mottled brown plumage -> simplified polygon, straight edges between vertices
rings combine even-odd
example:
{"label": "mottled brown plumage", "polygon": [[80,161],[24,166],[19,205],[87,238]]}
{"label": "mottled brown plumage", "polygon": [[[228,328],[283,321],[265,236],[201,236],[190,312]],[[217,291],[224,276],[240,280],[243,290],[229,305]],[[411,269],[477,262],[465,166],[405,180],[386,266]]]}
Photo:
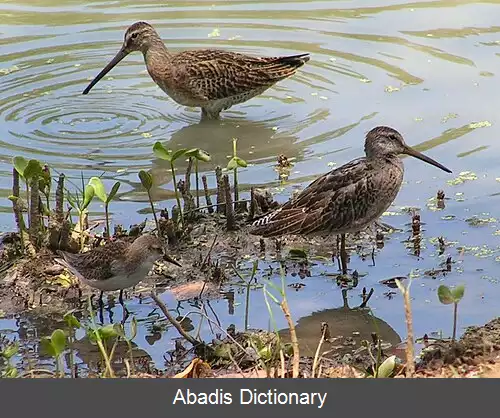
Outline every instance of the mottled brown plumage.
{"label": "mottled brown plumage", "polygon": [[81,281],[94,288],[104,291],[120,290],[120,300],[122,295],[122,290],[134,286],[144,279],[152,268],[155,261],[162,257],[167,261],[179,266],[181,265],[164,253],[164,246],[158,237],[147,234],[140,236],[132,242],[123,240],[112,241],[84,253],[75,254],[62,251],[57,252],[64,258],[57,260]]}
{"label": "mottled brown plumage", "polygon": [[378,219],[388,208],[397,196],[403,180],[404,166],[399,154],[411,155],[450,173],[449,169],[408,146],[399,132],[389,127],[379,126],[367,133],[365,144],[366,157],[354,160],[319,177],[293,199],[284,204],[281,208],[255,221],[252,225],[251,234],[267,237],[276,237],[288,234],[304,235],[315,234],[345,234],[359,231]]}
{"label": "mottled brown plumage", "polygon": [[220,112],[236,104],[244,102],[262,93],[276,83],[294,74],[296,70],[309,60],[309,54],[275,57],[255,57],[239,53],[216,49],[194,50],[173,53],[168,50],[153,27],[145,22],[136,22],[127,29],[122,48],[109,64],[99,73],[82,93],[87,94],[96,83],[127,55],[134,51],[142,51],[148,72],[157,85],[175,101],[182,105],[201,108],[203,119],[215,119],[219,117]]}

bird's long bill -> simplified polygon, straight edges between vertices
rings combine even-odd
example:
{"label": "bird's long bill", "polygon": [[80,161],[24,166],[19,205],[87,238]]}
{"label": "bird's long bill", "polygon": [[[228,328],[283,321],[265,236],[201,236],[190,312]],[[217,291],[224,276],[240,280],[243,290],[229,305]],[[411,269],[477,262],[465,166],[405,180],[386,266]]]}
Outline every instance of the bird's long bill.
{"label": "bird's long bill", "polygon": [[91,82],[85,89],[82,94],[84,95],[88,94],[95,84],[96,84],[115,66],[128,55],[128,52],[122,47],[118,53],[116,55],[106,66]]}
{"label": "bird's long bill", "polygon": [[436,161],[425,155],[408,146],[406,146],[405,150],[405,154],[412,156],[441,169],[446,172],[451,173],[452,173],[452,171],[446,167]]}
{"label": "bird's long bill", "polygon": [[168,254],[164,254],[163,258],[164,260],[173,264],[179,267],[182,267],[182,265],[170,256]]}

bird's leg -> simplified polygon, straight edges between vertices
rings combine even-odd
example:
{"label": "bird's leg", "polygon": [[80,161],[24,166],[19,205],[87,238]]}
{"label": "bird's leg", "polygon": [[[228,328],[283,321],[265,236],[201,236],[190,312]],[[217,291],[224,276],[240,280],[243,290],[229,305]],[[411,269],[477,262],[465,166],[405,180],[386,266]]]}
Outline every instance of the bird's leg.
{"label": "bird's leg", "polygon": [[122,305],[123,311],[122,318],[122,322],[121,320],[122,325],[124,325],[130,314],[130,313],[126,307],[124,306],[126,305]]}
{"label": "bird's leg", "polygon": [[346,240],[346,234],[341,234],[341,240],[340,257],[341,261],[342,273],[343,275],[347,275],[347,261]]}
{"label": "bird's leg", "polygon": [[103,300],[103,291],[101,291],[99,297],[99,305],[100,309],[102,309],[104,305]]}
{"label": "bird's leg", "polygon": [[103,304],[101,304],[103,303],[99,304],[99,321],[101,325],[104,324],[103,308]]}
{"label": "bird's leg", "polygon": [[123,297],[123,289],[121,289],[119,295],[119,301],[122,306],[124,306]]}

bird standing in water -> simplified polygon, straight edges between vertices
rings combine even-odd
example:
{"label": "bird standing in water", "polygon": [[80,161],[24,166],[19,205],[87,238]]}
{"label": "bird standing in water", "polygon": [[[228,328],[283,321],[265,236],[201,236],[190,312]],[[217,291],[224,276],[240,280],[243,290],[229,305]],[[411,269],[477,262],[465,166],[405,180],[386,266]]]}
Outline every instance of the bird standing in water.
{"label": "bird standing in water", "polygon": [[378,125],[367,133],[365,143],[365,157],[354,160],[319,177],[296,196],[274,212],[260,218],[252,224],[251,234],[267,237],[277,237],[288,234],[297,235],[332,234],[341,235],[342,239],[341,257],[343,273],[346,273],[346,265],[345,234],[360,231],[376,221],[389,207],[396,198],[403,181],[404,167],[399,155],[403,154],[410,155],[450,173],[451,170],[407,145],[399,132],[392,128]]}
{"label": "bird standing in water", "polygon": [[192,107],[200,107],[202,111],[202,119],[219,119],[220,112],[261,94],[276,83],[294,74],[296,70],[311,59],[308,54],[274,57],[256,57],[238,53],[215,49],[191,50],[175,53],[169,51],[154,28],[146,22],[136,22],[127,29],[122,47],[116,55],[83,91],[84,95],[117,64],[130,53],[134,51],[142,51],[148,72],[155,83],[176,102],[182,105]]}
{"label": "bird standing in water", "polygon": [[120,290],[119,302],[123,305],[123,290],[135,286],[146,277],[156,261],[161,258],[180,267],[178,262],[164,252],[164,247],[160,239],[154,235],[144,234],[130,242],[123,240],[112,241],[84,253],[75,254],[62,251],[57,252],[64,258],[56,260],[84,283],[101,291],[99,300],[101,308],[103,292]]}

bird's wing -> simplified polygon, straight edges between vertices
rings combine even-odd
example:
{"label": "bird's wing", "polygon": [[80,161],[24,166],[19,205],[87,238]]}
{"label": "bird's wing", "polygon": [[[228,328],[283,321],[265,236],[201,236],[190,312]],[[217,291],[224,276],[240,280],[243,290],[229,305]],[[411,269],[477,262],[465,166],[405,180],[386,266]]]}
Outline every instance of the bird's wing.
{"label": "bird's wing", "polygon": [[127,244],[121,241],[116,241],[93,249],[85,253],[75,254],[63,251],[57,251],[64,259],[63,265],[77,277],[82,280],[94,281],[110,279],[116,272],[115,261],[118,256],[120,259],[124,256]]}
{"label": "bird's wing", "polygon": [[378,171],[373,169],[370,163],[364,157],[350,162],[318,178],[301,192],[298,196],[284,204],[280,209],[256,221],[253,225],[252,234],[268,237],[274,237],[286,234],[307,234],[322,230],[342,230],[365,216],[369,207],[374,204],[377,198],[376,190],[372,187],[375,176],[379,175]]}
{"label": "bird's wing", "polygon": [[309,59],[309,55],[305,54],[293,56],[273,57],[254,57],[237,53],[219,50],[196,50],[192,51],[186,51],[176,55],[173,59],[176,88],[202,100],[216,100],[239,95],[257,89],[266,88],[279,81],[290,76]]}

